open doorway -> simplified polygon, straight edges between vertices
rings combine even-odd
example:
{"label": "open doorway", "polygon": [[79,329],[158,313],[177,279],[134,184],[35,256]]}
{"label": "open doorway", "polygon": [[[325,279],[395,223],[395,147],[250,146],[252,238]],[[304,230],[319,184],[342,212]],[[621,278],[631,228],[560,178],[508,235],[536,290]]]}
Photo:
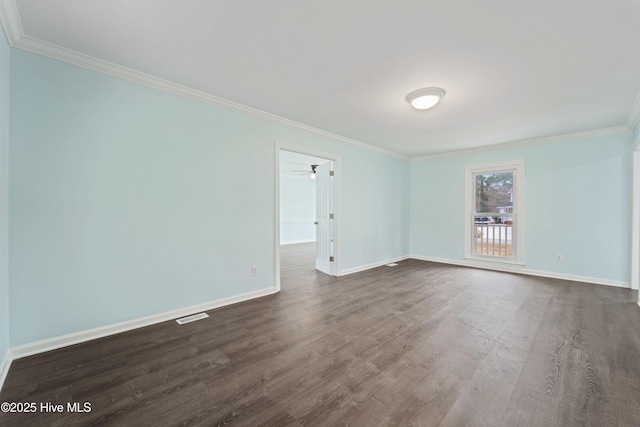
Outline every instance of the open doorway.
{"label": "open doorway", "polygon": [[276,286],[280,290],[281,266],[285,266],[287,274],[297,270],[301,273],[316,271],[330,276],[337,274],[337,227],[336,178],[335,171],[337,167],[338,159],[327,155],[295,149],[289,149],[277,146],[276,151],[277,168],[276,197]]}

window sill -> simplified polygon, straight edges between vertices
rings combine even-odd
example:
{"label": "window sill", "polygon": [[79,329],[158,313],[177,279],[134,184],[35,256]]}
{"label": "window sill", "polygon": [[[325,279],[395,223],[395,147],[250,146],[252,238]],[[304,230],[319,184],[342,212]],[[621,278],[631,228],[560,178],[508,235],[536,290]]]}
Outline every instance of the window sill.
{"label": "window sill", "polygon": [[516,271],[520,270],[524,268],[524,263],[519,261],[505,260],[501,260],[485,257],[469,256],[465,256],[465,260],[471,265],[482,267],[489,267],[499,269],[511,270]]}

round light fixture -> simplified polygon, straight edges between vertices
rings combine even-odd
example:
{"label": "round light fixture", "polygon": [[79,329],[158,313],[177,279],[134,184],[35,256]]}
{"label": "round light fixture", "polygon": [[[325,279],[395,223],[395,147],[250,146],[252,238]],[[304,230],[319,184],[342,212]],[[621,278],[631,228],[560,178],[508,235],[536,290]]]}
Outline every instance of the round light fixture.
{"label": "round light fixture", "polygon": [[416,90],[412,92],[407,95],[406,100],[416,109],[421,110],[425,110],[434,107],[446,93],[443,89],[435,87],[429,87]]}

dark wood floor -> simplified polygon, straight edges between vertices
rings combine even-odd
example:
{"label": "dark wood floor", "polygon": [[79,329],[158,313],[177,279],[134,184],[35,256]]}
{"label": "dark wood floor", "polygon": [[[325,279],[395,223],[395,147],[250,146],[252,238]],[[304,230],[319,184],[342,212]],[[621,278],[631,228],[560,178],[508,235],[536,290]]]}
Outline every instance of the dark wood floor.
{"label": "dark wood floor", "polygon": [[210,318],[182,326],[169,322],[15,361],[0,395],[0,402],[91,402],[90,414],[0,414],[0,426],[105,425],[124,426],[163,425],[279,425],[366,426],[393,425],[440,426],[640,426],[640,309],[635,292],[624,289],[471,269],[412,260],[340,278],[329,277],[313,271],[313,248],[309,244],[282,247],[282,293],[209,312]]}

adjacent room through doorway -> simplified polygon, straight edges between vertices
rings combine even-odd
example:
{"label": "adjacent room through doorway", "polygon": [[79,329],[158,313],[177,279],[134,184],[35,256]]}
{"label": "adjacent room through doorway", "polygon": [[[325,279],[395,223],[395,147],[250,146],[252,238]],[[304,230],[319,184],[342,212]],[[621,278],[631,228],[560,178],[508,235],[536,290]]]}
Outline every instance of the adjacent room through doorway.
{"label": "adjacent room through doorway", "polygon": [[313,269],[328,275],[334,274],[332,264],[334,259],[333,198],[333,162],[325,158],[284,150],[279,150],[279,245],[281,265],[309,270]]}

